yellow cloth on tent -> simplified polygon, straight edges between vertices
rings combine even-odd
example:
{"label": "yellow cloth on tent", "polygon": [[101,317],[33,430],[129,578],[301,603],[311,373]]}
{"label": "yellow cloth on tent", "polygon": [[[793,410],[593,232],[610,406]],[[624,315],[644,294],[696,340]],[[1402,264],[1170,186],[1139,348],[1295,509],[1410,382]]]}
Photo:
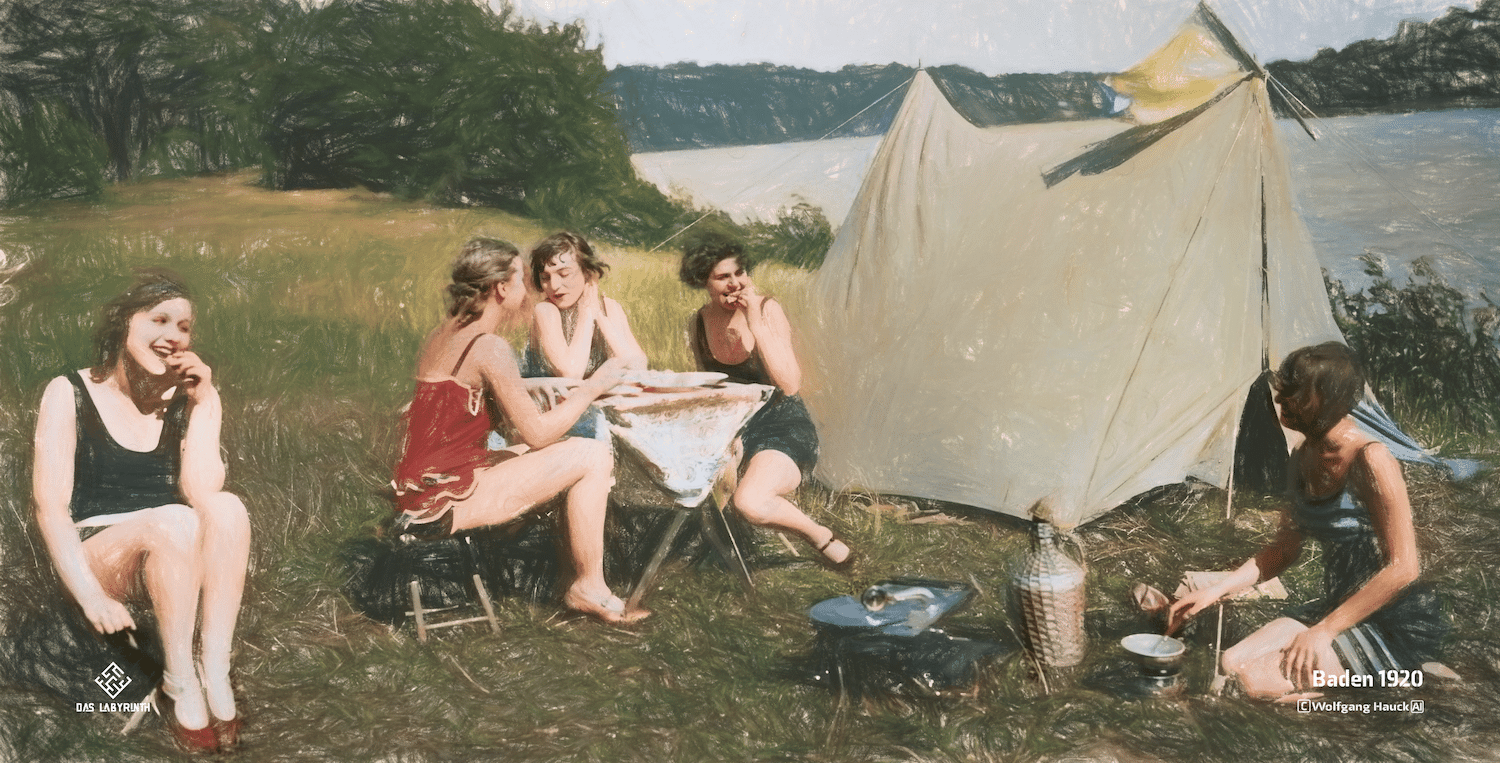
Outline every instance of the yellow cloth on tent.
{"label": "yellow cloth on tent", "polygon": [[1246,73],[1234,57],[1222,47],[1213,34],[1193,20],[1184,24],[1174,37],[1132,68],[1109,79],[1108,85],[1133,101],[1127,113],[1139,124],[1155,123],[1188,111],[1206,102],[1223,88],[1240,80]]}

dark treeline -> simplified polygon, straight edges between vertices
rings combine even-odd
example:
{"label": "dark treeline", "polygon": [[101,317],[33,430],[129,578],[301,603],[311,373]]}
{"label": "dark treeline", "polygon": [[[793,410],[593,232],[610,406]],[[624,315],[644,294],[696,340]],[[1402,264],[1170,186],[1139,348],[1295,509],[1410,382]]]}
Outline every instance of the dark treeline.
{"label": "dark treeline", "polygon": [[[609,74],[608,85],[617,101],[622,122],[634,151],[650,151],[819,139],[835,129],[834,138],[882,134],[893,119],[915,70],[906,65],[848,66],[832,73],[767,64],[702,66],[684,62],[664,67],[619,66]],[[928,69],[955,107],[979,125],[1045,121],[1103,115],[1109,104],[1095,74],[1016,74],[991,77],[958,65]]]}
{"label": "dark treeline", "polygon": [[1341,50],[1323,49],[1313,58],[1304,62],[1275,61],[1266,68],[1318,114],[1377,112],[1463,107],[1500,107],[1500,0],[1482,0],[1473,11],[1453,6],[1446,14],[1429,22],[1404,22],[1389,39],[1357,41]]}
{"label": "dark treeline", "polygon": [[323,5],[287,0],[4,0],[0,2],[0,199],[10,205],[38,199],[94,196],[111,182],[258,167],[266,185],[279,189],[361,186],[407,198],[496,206],[619,241],[647,241],[671,232],[689,213],[634,176],[627,144],[603,85],[608,71],[577,25],[541,27],[471,0],[334,0]]}

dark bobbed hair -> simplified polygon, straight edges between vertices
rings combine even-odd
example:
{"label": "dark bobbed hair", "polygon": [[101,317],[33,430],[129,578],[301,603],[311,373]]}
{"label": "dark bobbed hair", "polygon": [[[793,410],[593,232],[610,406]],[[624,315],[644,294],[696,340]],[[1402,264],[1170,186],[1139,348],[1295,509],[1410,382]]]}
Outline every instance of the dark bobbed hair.
{"label": "dark bobbed hair", "polygon": [[1303,434],[1319,435],[1328,431],[1355,408],[1364,395],[1365,377],[1357,357],[1349,347],[1339,342],[1329,341],[1322,344],[1300,348],[1288,354],[1271,380],[1273,388],[1284,399],[1303,405],[1315,393],[1320,400],[1312,420],[1306,424],[1312,429]]}
{"label": "dark bobbed hair", "polygon": [[707,234],[685,244],[679,270],[679,277],[682,282],[692,288],[706,288],[710,274],[716,265],[726,259],[735,259],[738,266],[749,272],[754,264],[742,243],[730,237],[717,234]]}
{"label": "dark bobbed hair", "polygon": [[530,265],[531,285],[538,291],[542,290],[542,276],[545,269],[553,260],[565,253],[572,252],[577,263],[587,276],[591,276],[596,280],[603,278],[609,266],[595,254],[587,240],[580,235],[566,230],[549,236],[532,247],[530,254]]}
{"label": "dark bobbed hair", "polygon": [[90,369],[90,376],[96,382],[102,382],[118,364],[128,334],[130,321],[138,313],[149,310],[166,301],[179,298],[192,299],[180,276],[164,267],[136,270],[134,285],[104,305],[94,334],[95,352],[94,364]]}
{"label": "dark bobbed hair", "polygon": [[459,318],[459,326],[470,324],[483,313],[484,303],[495,285],[509,280],[515,271],[515,262],[519,255],[517,248],[508,242],[486,237],[476,237],[465,244],[452,266],[451,282],[446,288],[449,316]]}

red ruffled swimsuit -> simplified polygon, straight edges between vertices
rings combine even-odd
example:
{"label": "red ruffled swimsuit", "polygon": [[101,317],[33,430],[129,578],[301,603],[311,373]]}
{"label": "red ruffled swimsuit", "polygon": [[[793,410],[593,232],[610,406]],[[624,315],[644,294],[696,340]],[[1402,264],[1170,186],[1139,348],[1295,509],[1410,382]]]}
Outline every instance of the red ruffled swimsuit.
{"label": "red ruffled swimsuit", "polygon": [[[418,381],[412,403],[405,414],[406,430],[401,459],[396,468],[393,483],[397,510],[407,513],[413,523],[422,524],[441,518],[452,501],[467,498],[473,490],[477,470],[492,465],[496,459],[485,445],[492,424],[485,409],[483,389],[467,387],[454,378],[438,381]],[[450,376],[456,376],[478,336],[464,349]]]}

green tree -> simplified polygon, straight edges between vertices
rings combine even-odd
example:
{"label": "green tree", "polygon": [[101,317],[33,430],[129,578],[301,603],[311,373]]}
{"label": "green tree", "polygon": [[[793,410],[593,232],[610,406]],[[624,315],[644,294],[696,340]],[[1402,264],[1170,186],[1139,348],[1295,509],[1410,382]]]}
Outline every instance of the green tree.
{"label": "green tree", "polygon": [[151,147],[157,136],[177,122],[172,105],[183,76],[167,59],[184,29],[193,21],[195,0],[133,0],[124,3],[107,0],[7,0],[0,8],[0,84],[12,97],[23,121],[28,111],[40,104],[62,104],[98,137],[106,152],[109,179],[118,181],[130,179],[141,156]]}
{"label": "green tree", "polygon": [[10,204],[46,199],[91,197],[99,194],[104,186],[103,169],[107,161],[103,146],[85,124],[75,118],[67,106],[56,101],[31,104],[25,109],[15,105],[0,110],[0,200]]}
{"label": "green tree", "polygon": [[497,11],[468,0],[334,0],[278,27],[275,60],[255,74],[266,126],[266,180],[276,188],[362,186],[410,198],[425,198],[442,203],[494,205],[612,238],[644,239],[677,221],[685,213],[635,176],[613,106],[602,91],[606,73],[598,50],[585,47],[583,30],[575,25],[541,27],[515,19],[507,5]]}

